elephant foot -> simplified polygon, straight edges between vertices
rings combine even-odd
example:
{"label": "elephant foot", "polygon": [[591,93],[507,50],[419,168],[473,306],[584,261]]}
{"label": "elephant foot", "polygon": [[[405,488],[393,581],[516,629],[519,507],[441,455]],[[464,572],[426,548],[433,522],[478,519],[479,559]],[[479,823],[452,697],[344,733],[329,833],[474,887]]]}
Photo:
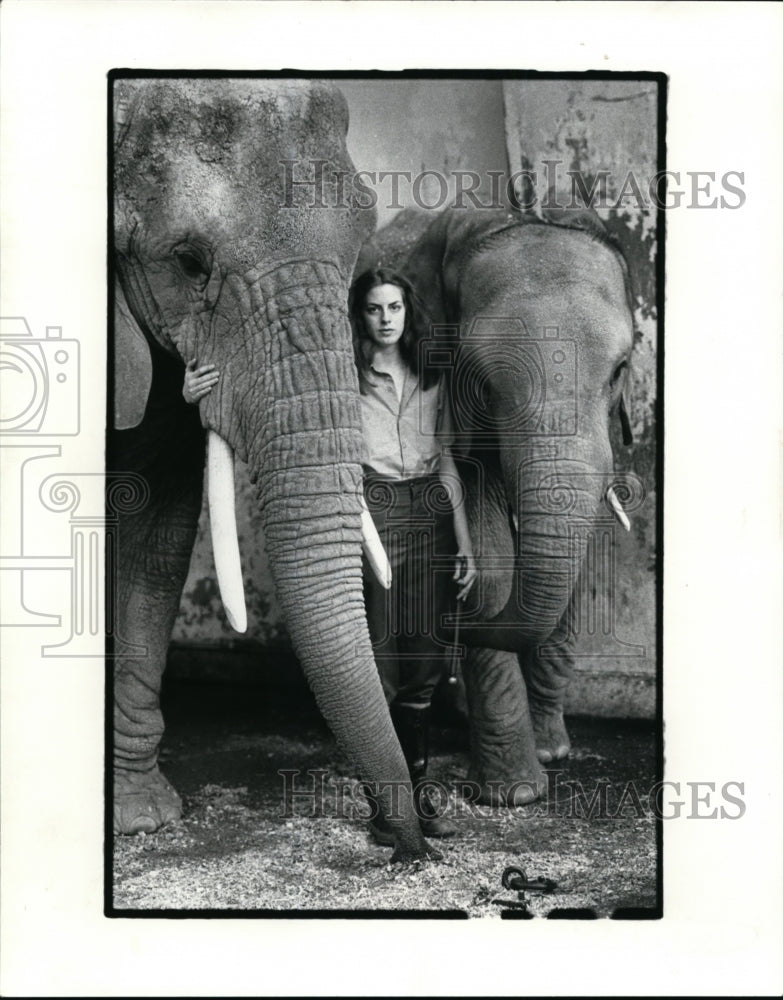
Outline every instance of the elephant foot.
{"label": "elephant foot", "polygon": [[509,779],[486,777],[479,779],[468,774],[468,780],[478,786],[478,796],[473,800],[482,805],[513,808],[527,805],[546,796],[548,788],[547,778],[543,770],[537,767],[531,767],[529,771],[525,770],[522,775]]}
{"label": "elephant foot", "polygon": [[125,770],[114,770],[114,833],[122,835],[148,834],[154,832],[165,824],[179,819],[182,814],[182,803],[179,794],[155,765],[150,771],[140,772]]}
{"label": "elephant foot", "polygon": [[536,753],[539,761],[546,764],[566,758],[570,752],[571,746],[570,740],[565,726],[562,708],[558,706],[550,706],[538,705],[530,699],[530,713],[535,739]]}
{"label": "elephant foot", "polygon": [[427,861],[440,861],[444,858],[441,852],[427,844],[425,844],[423,849],[409,850],[403,850],[399,845],[395,850],[392,855],[390,860],[392,864],[399,865],[411,865]]}
{"label": "elephant foot", "polygon": [[467,775],[472,802],[495,807],[517,807],[526,805],[547,795],[548,787],[547,775],[537,760],[531,743],[526,752],[516,757],[516,761],[512,764],[513,754],[509,752],[507,756],[495,750],[492,754],[487,753],[474,759]]}
{"label": "elephant foot", "polygon": [[[412,849],[404,849],[397,846],[391,857],[391,864],[412,864],[427,860],[436,861],[442,860],[442,853],[425,843],[423,847]],[[376,843],[386,846],[393,846],[396,842],[396,838],[393,832],[388,828],[375,823],[370,823],[369,827],[371,835]]]}

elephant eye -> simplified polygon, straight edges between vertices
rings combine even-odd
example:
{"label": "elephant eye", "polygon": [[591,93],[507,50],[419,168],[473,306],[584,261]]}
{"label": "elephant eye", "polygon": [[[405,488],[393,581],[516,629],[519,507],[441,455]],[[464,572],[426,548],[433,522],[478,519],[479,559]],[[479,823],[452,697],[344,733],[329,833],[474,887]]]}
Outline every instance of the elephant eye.
{"label": "elephant eye", "polygon": [[209,274],[209,271],[201,257],[193,249],[180,249],[174,251],[174,256],[180,269],[186,278],[192,281],[204,281]]}
{"label": "elephant eye", "polygon": [[624,359],[616,367],[611,377],[611,385],[612,389],[616,388],[628,367],[628,362]]}

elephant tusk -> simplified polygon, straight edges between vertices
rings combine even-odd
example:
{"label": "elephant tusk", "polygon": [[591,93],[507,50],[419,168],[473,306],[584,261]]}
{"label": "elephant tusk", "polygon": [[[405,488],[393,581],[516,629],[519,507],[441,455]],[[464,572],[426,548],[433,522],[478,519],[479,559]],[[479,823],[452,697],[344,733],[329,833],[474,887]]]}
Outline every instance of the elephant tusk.
{"label": "elephant tusk", "polygon": [[615,516],[619,522],[626,531],[630,531],[631,525],[629,520],[623,508],[612,487],[607,488],[606,498]]}
{"label": "elephant tusk", "polygon": [[363,504],[361,516],[362,539],[364,552],[371,567],[381,585],[387,590],[391,589],[392,573],[388,557],[381,541],[371,515]]}
{"label": "elephant tusk", "polygon": [[218,583],[223,603],[229,623],[236,632],[244,633],[248,627],[236,525],[234,485],[234,462],[231,447],[213,431],[208,432],[208,498],[214,557]]}

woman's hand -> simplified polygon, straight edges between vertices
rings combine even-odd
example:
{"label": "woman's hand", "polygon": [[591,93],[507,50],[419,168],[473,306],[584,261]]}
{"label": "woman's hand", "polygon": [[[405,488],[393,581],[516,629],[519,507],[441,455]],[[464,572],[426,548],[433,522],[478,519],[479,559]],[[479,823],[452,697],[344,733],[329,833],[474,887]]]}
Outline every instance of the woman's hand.
{"label": "woman's hand", "polygon": [[185,371],[185,380],[182,392],[185,401],[190,404],[196,404],[210,392],[219,379],[219,374],[215,369],[215,365],[207,365],[196,369],[197,359],[193,359],[187,363]]}
{"label": "woman's hand", "polygon": [[472,551],[460,548],[456,556],[456,567],[453,579],[457,584],[461,585],[457,597],[457,601],[463,601],[468,594],[477,576],[477,570],[474,557]]}

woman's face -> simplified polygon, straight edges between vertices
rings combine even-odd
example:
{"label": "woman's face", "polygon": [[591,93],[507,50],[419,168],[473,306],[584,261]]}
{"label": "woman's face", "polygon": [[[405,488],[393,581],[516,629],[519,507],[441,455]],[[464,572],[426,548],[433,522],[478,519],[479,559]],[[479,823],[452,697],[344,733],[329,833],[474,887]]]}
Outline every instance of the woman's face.
{"label": "woman's face", "polygon": [[362,313],[367,333],[372,342],[379,348],[394,346],[398,343],[404,331],[406,310],[403,291],[397,285],[383,284],[370,289],[365,298]]}

